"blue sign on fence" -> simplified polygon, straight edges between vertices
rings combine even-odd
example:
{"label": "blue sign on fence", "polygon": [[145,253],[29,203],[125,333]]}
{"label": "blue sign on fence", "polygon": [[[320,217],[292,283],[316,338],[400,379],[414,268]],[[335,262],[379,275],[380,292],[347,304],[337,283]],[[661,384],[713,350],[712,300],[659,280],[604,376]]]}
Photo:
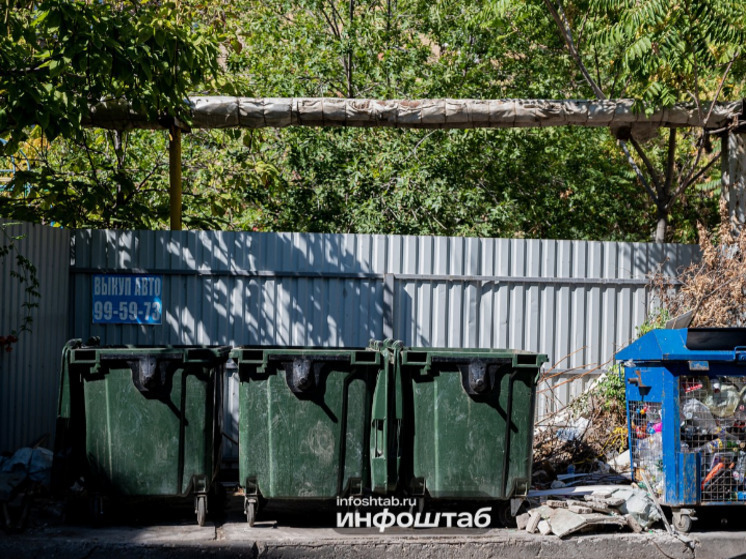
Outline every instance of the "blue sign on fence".
{"label": "blue sign on fence", "polygon": [[153,275],[97,274],[92,276],[92,320],[94,324],[141,324],[158,325],[162,323],[162,297],[163,275]]}

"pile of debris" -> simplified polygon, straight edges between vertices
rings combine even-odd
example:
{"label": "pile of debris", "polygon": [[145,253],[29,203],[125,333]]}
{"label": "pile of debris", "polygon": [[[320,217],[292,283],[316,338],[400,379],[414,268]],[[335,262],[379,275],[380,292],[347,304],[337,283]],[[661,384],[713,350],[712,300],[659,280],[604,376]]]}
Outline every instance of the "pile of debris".
{"label": "pile of debris", "polygon": [[621,479],[619,474],[626,474],[630,470],[626,416],[623,399],[609,399],[604,390],[612,382],[620,383],[617,371],[606,371],[579,397],[565,407],[537,422],[534,443],[533,486],[542,489],[594,483],[629,483],[629,478]]}
{"label": "pile of debris", "polygon": [[50,487],[53,456],[52,451],[39,447],[23,447],[10,456],[0,456],[0,528],[9,532],[22,530],[26,524],[34,497],[40,494],[46,494]]}
{"label": "pile of debris", "polygon": [[642,490],[629,485],[617,488],[599,488],[583,496],[581,500],[568,497],[559,497],[543,501],[540,506],[534,508],[516,518],[518,529],[533,533],[539,532],[543,535],[553,534],[561,538],[578,532],[605,526],[614,526],[618,528],[628,528],[637,533],[648,529],[662,518],[655,502]]}

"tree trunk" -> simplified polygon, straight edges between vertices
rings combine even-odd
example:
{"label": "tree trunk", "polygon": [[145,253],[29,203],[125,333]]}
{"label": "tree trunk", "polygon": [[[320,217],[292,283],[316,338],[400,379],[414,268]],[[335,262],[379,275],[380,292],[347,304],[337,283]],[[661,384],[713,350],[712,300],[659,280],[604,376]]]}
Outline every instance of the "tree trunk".
{"label": "tree trunk", "polygon": [[654,237],[653,241],[657,243],[664,243],[668,227],[669,213],[665,208],[658,207],[656,213],[657,223]]}
{"label": "tree trunk", "polygon": [[730,216],[732,223],[742,225],[746,222],[746,134],[742,132],[728,132],[722,139],[722,173],[721,196],[728,206]]}

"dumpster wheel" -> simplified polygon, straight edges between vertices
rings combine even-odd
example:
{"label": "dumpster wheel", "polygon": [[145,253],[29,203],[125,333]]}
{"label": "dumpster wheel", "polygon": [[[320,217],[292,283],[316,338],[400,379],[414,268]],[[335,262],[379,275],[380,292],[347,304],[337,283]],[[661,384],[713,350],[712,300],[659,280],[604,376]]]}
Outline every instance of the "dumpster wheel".
{"label": "dumpster wheel", "polygon": [[[517,516],[527,511],[529,507],[527,502],[522,499],[512,499],[505,502],[499,503],[496,507],[497,518],[500,525],[507,528],[515,528],[517,525]],[[513,505],[512,501],[519,501]]]}
{"label": "dumpster wheel", "polygon": [[672,522],[675,529],[680,532],[685,533],[689,533],[691,530],[696,519],[693,515],[693,511],[688,509],[672,510]]}
{"label": "dumpster wheel", "polygon": [[197,522],[199,526],[204,526],[206,522],[207,512],[207,495],[198,495],[195,499],[195,510],[197,517]]}
{"label": "dumpster wheel", "polygon": [[247,522],[250,527],[253,527],[255,523],[257,506],[257,501],[254,499],[246,499],[245,504],[245,510]]}
{"label": "dumpster wheel", "polygon": [[91,518],[91,522],[94,527],[102,525],[104,521],[106,512],[104,497],[100,494],[94,494],[89,499],[89,510]]}

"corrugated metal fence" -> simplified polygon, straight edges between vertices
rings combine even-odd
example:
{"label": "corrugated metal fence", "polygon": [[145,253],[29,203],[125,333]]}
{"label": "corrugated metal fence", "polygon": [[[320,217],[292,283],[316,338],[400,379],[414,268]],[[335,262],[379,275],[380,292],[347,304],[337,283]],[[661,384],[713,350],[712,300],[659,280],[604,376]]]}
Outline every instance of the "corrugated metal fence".
{"label": "corrugated metal fence", "polygon": [[[26,235],[15,247],[36,265],[41,286],[40,307],[34,310],[33,333],[24,333],[14,351],[0,355],[0,450],[10,450],[52,432],[56,410],[59,356],[66,338],[100,336],[103,344],[273,344],[362,347],[372,338],[394,337],[414,346],[519,348],[548,353],[558,375],[540,387],[539,415],[544,416],[582,392],[617,349],[629,341],[644,318],[649,299],[645,288],[649,274],[659,269],[669,275],[698,257],[695,246],[589,242],[351,235],[173,232],[82,231],[71,233],[42,226],[14,225],[8,233]],[[91,274],[103,272],[114,273],[146,272],[164,274],[164,316],[162,326],[92,325]],[[19,325],[22,287],[10,274],[14,257],[0,260],[1,281],[0,336]],[[228,432],[236,434],[236,381],[229,382]]]}
{"label": "corrugated metal fence", "polygon": [[[616,350],[635,337],[635,327],[643,322],[649,301],[646,285],[649,274],[659,270],[670,275],[697,257],[697,247],[688,245],[538,240],[474,239],[394,236],[204,232],[150,232],[80,231],[74,235],[72,274],[71,334],[77,337],[100,336],[103,344],[265,344],[362,347],[372,338],[394,337],[414,346],[519,348],[547,353],[556,368],[570,371],[552,379],[553,392],[540,385],[539,415],[543,415],[581,391],[593,374],[565,383],[570,375],[604,366]],[[133,272],[164,274],[162,326],[92,325],[91,274]],[[235,436],[236,381],[229,382],[228,434]]]}
{"label": "corrugated metal fence", "polygon": [[17,265],[16,256],[21,254],[35,266],[39,283],[40,297],[29,302],[38,302],[38,307],[32,310],[31,332],[21,332],[10,353],[0,347],[0,451],[11,450],[28,445],[46,435],[50,436],[46,444],[50,445],[55,423],[60,352],[67,338],[69,258],[70,235],[68,231],[42,226],[4,222],[7,226],[3,229],[0,246],[8,246],[12,237],[24,236],[21,240],[15,241],[13,250],[0,260],[0,335],[6,336],[20,327],[24,315],[22,305],[26,299],[24,291],[29,282],[22,283],[11,272],[21,272]]}

